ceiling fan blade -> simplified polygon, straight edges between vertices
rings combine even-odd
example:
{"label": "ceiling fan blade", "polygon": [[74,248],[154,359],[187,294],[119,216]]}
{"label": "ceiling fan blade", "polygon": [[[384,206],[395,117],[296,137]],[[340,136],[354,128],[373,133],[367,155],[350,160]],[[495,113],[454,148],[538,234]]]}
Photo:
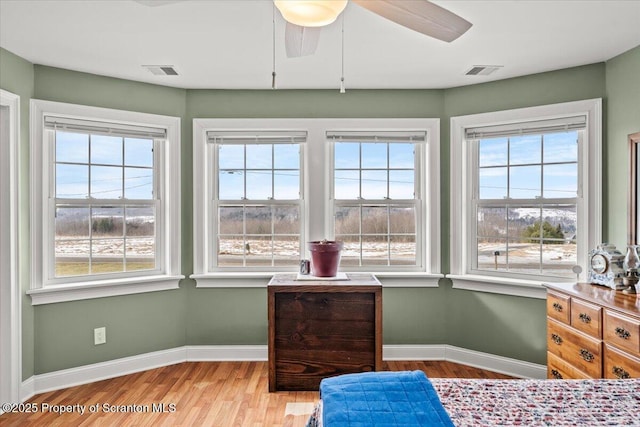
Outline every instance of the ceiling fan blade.
{"label": "ceiling fan blade", "polygon": [[406,0],[402,1],[392,0],[351,0],[356,4],[396,23],[426,35],[443,41],[450,42],[456,39],[467,31],[473,25],[461,17],[437,5],[426,0]]}
{"label": "ceiling fan blade", "polygon": [[291,58],[305,56],[313,54],[317,47],[320,35],[321,27],[306,27],[300,26],[287,22],[285,29],[285,46],[287,57]]}

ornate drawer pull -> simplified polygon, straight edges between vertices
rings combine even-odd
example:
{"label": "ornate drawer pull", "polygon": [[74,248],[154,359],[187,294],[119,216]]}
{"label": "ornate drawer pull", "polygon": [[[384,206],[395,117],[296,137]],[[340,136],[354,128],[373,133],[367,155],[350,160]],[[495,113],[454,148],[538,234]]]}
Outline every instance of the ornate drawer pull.
{"label": "ornate drawer pull", "polygon": [[592,362],[594,359],[594,355],[587,350],[585,349],[581,349],[580,352],[581,357],[586,361],[588,362]]}
{"label": "ornate drawer pull", "polygon": [[560,345],[563,341],[563,340],[560,336],[556,334],[552,334],[551,337],[552,340],[558,345]]}
{"label": "ornate drawer pull", "polygon": [[625,339],[629,339],[631,335],[630,332],[621,327],[616,327],[615,332],[620,338]]}
{"label": "ornate drawer pull", "polygon": [[592,319],[591,318],[588,314],[584,313],[580,313],[579,316],[579,317],[582,322],[587,324],[591,322]]}
{"label": "ornate drawer pull", "polygon": [[553,302],[553,307],[557,312],[561,312],[563,311],[563,307],[560,303],[556,302],[554,304]]}
{"label": "ornate drawer pull", "polygon": [[617,378],[622,379],[627,379],[631,378],[629,372],[628,372],[622,368],[617,366],[614,366],[612,370],[613,373]]}
{"label": "ornate drawer pull", "polygon": [[563,379],[563,377],[556,369],[552,369],[551,372],[552,376],[556,379]]}

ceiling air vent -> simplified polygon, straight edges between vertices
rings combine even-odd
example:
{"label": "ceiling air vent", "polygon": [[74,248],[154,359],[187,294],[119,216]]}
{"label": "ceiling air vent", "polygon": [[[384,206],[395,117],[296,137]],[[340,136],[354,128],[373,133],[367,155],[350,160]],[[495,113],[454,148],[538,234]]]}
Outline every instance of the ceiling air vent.
{"label": "ceiling air vent", "polygon": [[469,70],[464,74],[467,75],[480,75],[484,76],[489,75],[501,68],[502,68],[502,66],[496,65],[475,65]]}
{"label": "ceiling air vent", "polygon": [[150,71],[152,74],[156,75],[169,76],[173,76],[178,75],[177,71],[170,65],[143,65],[143,67]]}

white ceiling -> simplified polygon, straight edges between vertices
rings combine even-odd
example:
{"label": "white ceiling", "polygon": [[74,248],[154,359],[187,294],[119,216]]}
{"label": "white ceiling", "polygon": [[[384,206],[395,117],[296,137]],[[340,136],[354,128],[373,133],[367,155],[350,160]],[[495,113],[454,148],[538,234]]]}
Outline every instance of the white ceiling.
{"label": "white ceiling", "polygon": [[[273,63],[272,4],[271,0],[184,0],[149,7],[133,0],[0,0],[0,46],[33,63],[97,74],[182,88],[238,89],[270,89]],[[347,89],[412,88],[442,88],[459,86],[605,61],[640,44],[640,0],[602,1],[557,0],[443,1],[435,2],[473,23],[471,30],[451,43],[441,42],[397,25],[354,4],[349,4],[344,13],[344,75]],[[316,55],[289,59],[284,54],[284,21],[276,11],[276,68],[278,89],[338,89],[341,75],[341,20],[323,29]],[[173,65],[180,76],[154,76],[141,65]],[[473,65],[503,65],[491,76],[464,76]]]}

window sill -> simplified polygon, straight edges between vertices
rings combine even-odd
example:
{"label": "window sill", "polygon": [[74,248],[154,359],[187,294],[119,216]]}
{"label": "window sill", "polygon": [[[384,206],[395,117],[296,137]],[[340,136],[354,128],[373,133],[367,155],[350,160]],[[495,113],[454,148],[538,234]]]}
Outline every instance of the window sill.
{"label": "window sill", "polygon": [[38,305],[72,301],[142,293],[178,289],[180,280],[185,277],[181,275],[168,276],[160,275],[158,276],[148,276],[134,277],[125,279],[84,282],[75,283],[71,285],[67,285],[51,286],[46,288],[32,289],[26,292],[31,296],[32,305]]}
{"label": "window sill", "polygon": [[[255,272],[249,273],[237,272],[233,272],[221,273],[193,274],[189,278],[196,280],[196,288],[266,288],[273,275],[281,272]],[[421,272],[372,272],[379,280],[383,287],[389,288],[394,287],[398,288],[417,287],[425,288],[432,287],[438,287],[438,283],[439,279],[444,278],[444,274],[433,274]]]}
{"label": "window sill", "polygon": [[445,276],[453,281],[453,289],[468,290],[532,298],[541,299],[546,299],[546,289],[542,285],[545,281],[539,281],[516,279],[476,275],[457,275],[449,274]]}

